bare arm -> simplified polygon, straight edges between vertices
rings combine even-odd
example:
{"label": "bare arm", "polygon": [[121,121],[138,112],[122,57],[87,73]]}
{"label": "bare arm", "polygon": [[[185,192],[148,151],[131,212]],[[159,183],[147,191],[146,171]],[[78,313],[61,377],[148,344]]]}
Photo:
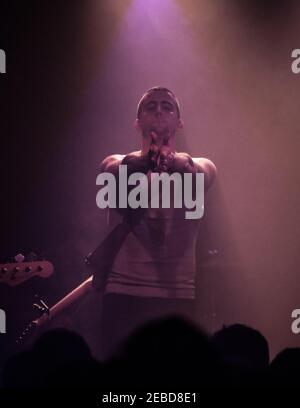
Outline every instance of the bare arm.
{"label": "bare arm", "polygon": [[215,177],[216,177],[217,171],[216,167],[212,161],[206,158],[192,158],[189,154],[185,153],[178,153],[176,152],[166,164],[166,168],[169,173],[179,172],[180,174],[186,173],[190,173],[194,174],[199,173],[204,173],[205,187],[206,192],[211,185]]}
{"label": "bare arm", "polygon": [[212,184],[217,174],[217,169],[214,163],[210,160],[206,158],[192,158],[194,165],[197,170],[197,172],[202,172],[204,173],[205,183],[205,190],[207,190]]}
{"label": "bare arm", "polygon": [[[127,208],[119,207],[119,171],[120,165],[127,165],[127,174],[128,178],[132,173],[142,173],[146,175],[153,166],[152,155],[148,153],[143,155],[141,151],[136,151],[125,155],[120,155],[118,154],[109,156],[104,159],[100,166],[101,173],[109,173],[113,174],[116,180],[116,206],[115,208],[119,214],[121,214],[126,220],[130,224],[138,222],[144,211],[142,208],[133,209],[128,206]],[[130,190],[134,188],[134,185],[127,185],[127,195],[129,194]],[[112,216],[114,214],[109,212]]]}
{"label": "bare arm", "polygon": [[[107,236],[97,247],[93,252],[88,255],[86,264],[93,276],[93,286],[102,292],[105,287],[107,277],[113,261],[128,232],[128,224],[123,222],[113,226],[113,227]],[[117,181],[118,179],[119,171],[119,167],[127,156],[118,154],[107,156],[100,164],[100,173],[110,173],[114,175]],[[116,210],[121,213],[121,215],[125,217],[130,216],[128,209],[120,209],[117,204]],[[108,217],[110,213],[106,207],[107,217]],[[133,152],[129,158],[135,157]],[[117,195],[119,190],[117,187]]]}
{"label": "bare arm", "polygon": [[114,154],[107,157],[101,162],[100,167],[100,173],[107,172],[109,172],[115,175],[115,177],[118,173],[119,166],[122,162],[122,161],[125,156],[123,155],[118,154]]}
{"label": "bare arm", "polygon": [[176,152],[172,152],[170,145],[170,138],[171,134],[169,133],[165,138],[163,144],[160,149],[157,161],[158,163],[158,171],[161,172],[161,171],[171,173],[178,172],[182,174],[185,173],[190,173],[194,174],[199,173],[204,173],[205,187],[206,191],[211,185],[217,173],[216,167],[212,161],[208,159],[204,158],[192,158],[189,154],[182,152],[180,153]]}
{"label": "bare arm", "polygon": [[122,163],[122,165],[127,165],[127,170],[128,176],[134,172],[140,172],[145,174],[153,168],[153,163],[156,162],[156,157],[153,157],[157,154],[152,149],[146,154],[142,154],[141,151],[135,151],[128,154],[124,155],[117,154],[109,156],[103,160],[100,166],[100,172],[108,172],[112,173],[116,178],[118,175],[119,167]]}

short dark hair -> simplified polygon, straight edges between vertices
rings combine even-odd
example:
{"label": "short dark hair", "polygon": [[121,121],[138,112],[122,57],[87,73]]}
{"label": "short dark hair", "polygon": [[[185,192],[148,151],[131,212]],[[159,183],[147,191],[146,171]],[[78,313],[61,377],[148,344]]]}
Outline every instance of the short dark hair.
{"label": "short dark hair", "polygon": [[151,94],[156,91],[164,91],[168,93],[172,98],[174,100],[178,116],[179,119],[180,117],[180,107],[179,102],[176,96],[172,91],[167,88],[159,86],[155,86],[147,90],[143,95],[138,104],[137,109],[137,118],[139,118],[143,103],[147,96]]}

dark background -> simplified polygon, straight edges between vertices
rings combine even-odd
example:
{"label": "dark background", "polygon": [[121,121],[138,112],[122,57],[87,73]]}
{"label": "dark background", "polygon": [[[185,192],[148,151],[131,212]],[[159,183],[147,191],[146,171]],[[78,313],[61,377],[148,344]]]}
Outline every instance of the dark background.
{"label": "dark background", "polygon": [[[167,86],[177,94],[181,103],[185,129],[178,137],[178,147],[196,157],[208,157],[217,164],[218,179],[207,197],[205,213],[198,246],[198,299],[199,321],[210,333],[225,324],[241,322],[261,330],[269,341],[272,356],[285,346],[299,345],[299,337],[291,332],[291,311],[299,307],[300,176],[298,170],[300,77],[291,72],[291,51],[300,47],[299,4],[294,1],[182,1],[97,0],[60,1],[0,2],[0,48],[6,51],[7,73],[0,75],[1,115],[1,212],[0,256],[3,262],[19,253],[27,254],[32,251],[53,262],[56,271],[49,279],[33,278],[14,288],[0,283],[0,307],[7,313],[7,334],[1,336],[2,354],[11,348],[15,337],[34,316],[31,305],[37,292],[50,306],[89,276],[83,259],[105,236],[105,217],[95,204],[97,189],[95,182],[100,163],[108,154],[129,152],[139,147],[139,136],[133,128],[137,102],[145,90],[155,85]],[[59,323],[74,328],[86,336],[96,354],[101,303],[97,297],[89,297],[75,306]],[[218,255],[209,255],[214,248]]]}

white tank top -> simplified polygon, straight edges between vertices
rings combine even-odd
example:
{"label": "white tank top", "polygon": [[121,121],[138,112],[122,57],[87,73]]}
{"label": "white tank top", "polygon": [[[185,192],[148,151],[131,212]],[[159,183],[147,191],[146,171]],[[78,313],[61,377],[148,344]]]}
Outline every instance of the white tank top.
{"label": "white tank top", "polygon": [[115,293],[145,297],[178,298],[191,299],[195,298],[195,250],[199,220],[193,220],[185,219],[185,209],[153,209],[149,208],[138,225],[134,226],[127,236],[115,259],[107,279],[105,293]]}

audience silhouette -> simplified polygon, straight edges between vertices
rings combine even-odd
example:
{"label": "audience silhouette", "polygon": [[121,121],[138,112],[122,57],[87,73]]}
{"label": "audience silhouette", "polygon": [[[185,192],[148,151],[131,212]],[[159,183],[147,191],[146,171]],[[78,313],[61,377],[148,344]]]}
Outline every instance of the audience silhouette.
{"label": "audience silhouette", "polygon": [[79,390],[92,389],[100,391],[111,390],[149,391],[153,390],[165,392],[178,390],[221,390],[223,396],[245,387],[259,387],[270,391],[273,386],[277,389],[297,386],[300,379],[300,348],[283,349],[269,364],[269,353],[268,342],[260,332],[243,324],[234,324],[217,331],[213,336],[209,336],[192,322],[175,315],[171,315],[162,319],[149,322],[138,329],[124,341],[113,357],[108,360],[100,361],[93,357],[87,343],[79,334],[63,328],[50,330],[42,334],[30,348],[10,357],[3,370],[1,386],[3,390],[66,389],[71,388]]}

